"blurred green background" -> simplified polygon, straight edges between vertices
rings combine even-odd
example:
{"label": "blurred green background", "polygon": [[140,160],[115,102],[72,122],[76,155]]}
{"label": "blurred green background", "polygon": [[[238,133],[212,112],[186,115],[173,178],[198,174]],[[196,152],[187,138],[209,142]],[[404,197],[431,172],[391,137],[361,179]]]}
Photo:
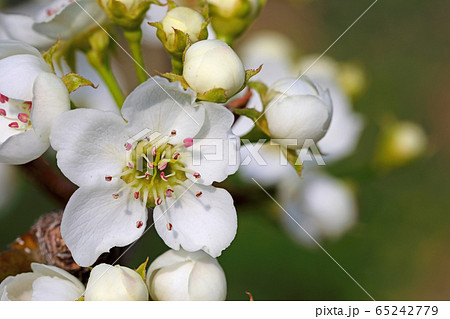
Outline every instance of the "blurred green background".
{"label": "blurred green background", "polygon": [[[357,226],[337,241],[323,243],[325,249],[377,300],[450,300],[450,181],[449,150],[450,91],[448,87],[450,76],[449,0],[380,0],[330,51],[329,55],[341,61],[357,61],[363,64],[369,79],[368,90],[355,104],[355,109],[366,116],[367,127],[354,155],[326,168],[334,175],[355,181],[358,187],[359,219]],[[273,216],[277,209],[259,188],[241,184],[235,177],[228,183],[243,188],[252,187],[248,196],[257,200],[250,204],[237,206],[239,222],[237,238],[219,259],[228,277],[228,300],[249,300],[246,291],[251,292],[256,300],[369,300],[368,296],[320,249],[304,248],[292,240],[274,220]],[[342,0],[290,1],[270,0],[261,17],[245,35],[241,42],[257,30],[274,29],[287,34],[297,43],[303,53],[322,53],[373,1],[364,0]],[[430,149],[425,157],[395,171],[373,174],[368,168],[373,159],[379,129],[387,115],[400,119],[416,121],[424,127],[430,139]],[[23,234],[40,215],[60,207],[58,203],[26,178],[26,173],[20,171],[19,192],[0,214],[0,247],[4,248],[18,236]],[[130,266],[137,266],[148,255],[152,260],[167,249],[153,228],[138,242],[130,257]]]}

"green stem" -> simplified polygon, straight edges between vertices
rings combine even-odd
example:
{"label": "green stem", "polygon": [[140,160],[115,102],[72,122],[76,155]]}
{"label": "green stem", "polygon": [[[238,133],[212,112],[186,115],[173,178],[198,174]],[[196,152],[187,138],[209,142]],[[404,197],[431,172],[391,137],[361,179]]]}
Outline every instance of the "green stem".
{"label": "green stem", "polygon": [[149,78],[145,70],[145,66],[143,57],[142,52],[141,39],[142,41],[142,32],[140,28],[136,30],[124,30],[124,35],[129,45],[131,52],[131,54],[134,60],[135,68],[138,80],[141,84]]}
{"label": "green stem", "polygon": [[178,75],[182,75],[183,71],[183,62],[179,59],[175,58],[177,57],[172,57],[171,61],[172,65],[172,71],[173,73]]}
{"label": "green stem", "polygon": [[[87,56],[89,62],[99,74],[102,79],[105,83],[112,95],[119,109],[121,108],[125,99],[120,87],[109,65],[109,59],[101,59],[94,51],[88,51]],[[106,60],[106,62],[101,61]]]}

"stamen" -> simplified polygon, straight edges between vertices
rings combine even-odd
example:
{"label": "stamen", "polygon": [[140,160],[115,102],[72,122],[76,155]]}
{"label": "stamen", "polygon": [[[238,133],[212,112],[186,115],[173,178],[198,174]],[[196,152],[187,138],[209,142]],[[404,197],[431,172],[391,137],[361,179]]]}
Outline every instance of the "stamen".
{"label": "stamen", "polygon": [[180,153],[176,152],[175,152],[172,157],[174,160],[177,160],[180,155]]}
{"label": "stamen", "polygon": [[0,94],[0,103],[5,103],[9,101],[9,98],[7,96]]}
{"label": "stamen", "polygon": [[200,174],[196,172],[196,173],[193,174],[193,176],[197,179],[198,179],[202,176]]}
{"label": "stamen", "polygon": [[162,200],[159,196],[156,201],[156,205],[161,205],[162,204]]}
{"label": "stamen", "polygon": [[127,167],[131,169],[133,169],[134,168],[134,164],[132,162],[128,162]]}
{"label": "stamen", "polygon": [[132,147],[132,145],[131,144],[127,142],[127,143],[124,144],[124,146],[126,150],[126,151],[130,151]]}
{"label": "stamen", "polygon": [[169,179],[165,176],[164,172],[161,172],[160,176],[163,181],[167,182],[168,180]]}
{"label": "stamen", "polygon": [[167,189],[165,193],[165,196],[169,198],[173,197],[172,196],[172,193],[175,192],[171,189]]}
{"label": "stamen", "polygon": [[167,223],[167,227],[168,231],[171,231],[173,227],[171,223]]}
{"label": "stamen", "polygon": [[138,229],[142,227],[143,226],[143,222],[142,221],[138,221],[137,223],[136,221],[136,228],[138,228]]}
{"label": "stamen", "polygon": [[172,130],[171,133],[172,136],[175,136],[176,134],[176,130]]}
{"label": "stamen", "polygon": [[115,199],[118,199],[119,198],[119,194],[117,193],[113,194],[112,193],[112,197]]}
{"label": "stamen", "polygon": [[0,109],[0,116],[6,116],[6,111],[4,109]]}
{"label": "stamen", "polygon": [[196,195],[197,198],[201,197],[202,193],[203,192],[198,192]]}
{"label": "stamen", "polygon": [[151,150],[152,152],[152,156],[155,157],[157,153],[157,147],[155,146],[153,146]]}
{"label": "stamen", "polygon": [[13,122],[8,125],[8,126],[12,128],[16,128],[16,130],[19,126],[17,122]]}
{"label": "stamen", "polygon": [[23,113],[19,113],[18,115],[18,119],[22,122],[24,123],[28,123],[29,119],[29,116],[27,114]]}
{"label": "stamen", "polygon": [[135,199],[139,199],[140,195],[140,192],[138,191],[134,193],[134,197]]}
{"label": "stamen", "polygon": [[193,145],[193,139],[191,138],[187,138],[183,140],[183,143],[186,148],[187,148]]}
{"label": "stamen", "polygon": [[112,176],[107,176],[105,177],[105,181],[111,182],[110,181],[112,180]]}
{"label": "stamen", "polygon": [[159,162],[158,167],[159,170],[162,171],[166,168],[168,164],[167,160],[163,160]]}

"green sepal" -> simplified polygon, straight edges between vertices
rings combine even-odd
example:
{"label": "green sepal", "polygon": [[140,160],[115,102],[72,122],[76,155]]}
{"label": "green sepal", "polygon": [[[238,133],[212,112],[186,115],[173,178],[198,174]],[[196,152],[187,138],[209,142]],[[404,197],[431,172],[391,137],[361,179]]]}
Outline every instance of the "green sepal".
{"label": "green sepal", "polygon": [[136,270],[136,272],[140,275],[144,282],[146,281],[146,270],[149,259],[149,257],[147,257],[147,258]]}
{"label": "green sepal", "polygon": [[203,101],[208,101],[216,103],[226,103],[229,99],[231,97],[226,96],[226,91],[222,88],[216,88],[201,94],[197,94],[197,99]]}
{"label": "green sepal", "polygon": [[303,167],[304,166],[297,162],[299,161],[298,156],[295,150],[289,149],[287,149],[287,154],[285,154],[287,159],[290,164],[296,171],[299,177],[302,177],[302,173]]}
{"label": "green sepal", "polygon": [[49,50],[42,54],[43,58],[48,65],[49,63],[54,73],[55,71],[53,63],[53,57],[60,47],[61,41],[59,38],[57,41]]}
{"label": "green sepal", "polygon": [[85,301],[85,297],[83,296],[80,297],[80,298],[75,301]]}
{"label": "green sepal", "polygon": [[253,89],[257,91],[260,96],[261,100],[263,103],[263,105],[266,105],[267,99],[268,87],[262,82],[257,81],[253,81],[248,83],[248,86]]}
{"label": "green sepal", "polygon": [[258,110],[245,108],[243,109],[235,109],[232,111],[236,114],[250,118],[261,131],[269,137],[271,136],[268,126],[268,123],[263,113],[256,111]]}
{"label": "green sepal", "polygon": [[260,67],[256,69],[251,69],[245,70],[245,83],[247,84],[252,77],[258,74],[261,70],[263,66],[264,65],[260,65]]}
{"label": "green sepal", "polygon": [[161,73],[157,72],[159,75],[164,77],[168,79],[172,82],[179,81],[185,90],[189,88],[189,86],[182,75],[180,75],[172,73]]}
{"label": "green sepal", "polygon": [[61,79],[66,86],[69,92],[70,93],[71,93],[84,86],[90,86],[95,89],[98,88],[98,85],[96,86],[90,81],[86,79],[78,74],[74,73],[69,73],[64,76]]}
{"label": "green sepal", "polygon": [[172,0],[168,0],[167,3],[168,7],[168,11],[169,11],[177,7],[176,3]]}

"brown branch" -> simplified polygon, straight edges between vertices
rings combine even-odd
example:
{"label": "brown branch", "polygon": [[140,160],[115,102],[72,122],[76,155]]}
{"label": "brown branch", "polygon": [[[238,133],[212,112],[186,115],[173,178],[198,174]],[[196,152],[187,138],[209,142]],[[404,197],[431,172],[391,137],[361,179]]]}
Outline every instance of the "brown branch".
{"label": "brown branch", "polygon": [[42,187],[52,195],[56,199],[64,205],[66,204],[71,196],[75,191],[77,187],[61,174],[52,167],[41,157],[28,163],[24,164],[20,166],[26,173],[34,182]]}

